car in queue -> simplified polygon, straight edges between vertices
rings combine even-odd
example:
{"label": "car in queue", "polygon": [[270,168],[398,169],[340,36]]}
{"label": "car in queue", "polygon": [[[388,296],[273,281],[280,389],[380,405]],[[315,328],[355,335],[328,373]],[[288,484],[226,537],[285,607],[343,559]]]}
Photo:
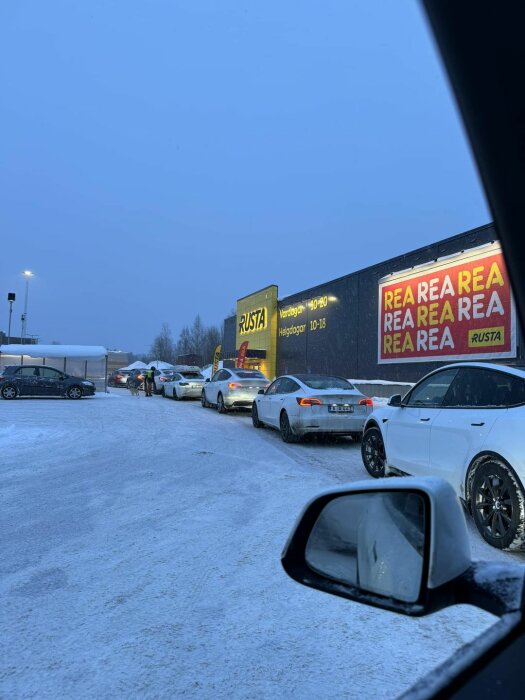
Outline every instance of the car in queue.
{"label": "car in queue", "polygon": [[365,396],[346,379],[340,377],[311,374],[291,374],[278,377],[267,389],[259,392],[252,405],[252,421],[255,428],[269,426],[280,431],[282,439],[286,442],[298,441],[307,434],[349,435],[356,441],[360,441],[365,421],[372,411],[373,400]]}
{"label": "car in queue", "polygon": [[163,384],[163,393],[165,397],[177,400],[182,400],[186,398],[191,398],[196,399],[200,398],[205,384],[205,379],[198,366],[192,367],[191,366],[186,369],[179,371],[175,371],[169,380]]}
{"label": "car in queue", "polygon": [[5,367],[0,375],[0,394],[4,400],[10,400],[24,396],[51,396],[64,397],[70,399],[79,399],[85,396],[93,396],[96,390],[95,385],[92,381],[78,377],[71,376],[51,367],[40,365],[17,365]]}
{"label": "car in queue", "polygon": [[239,368],[222,368],[215,372],[211,379],[206,380],[201,395],[201,403],[204,408],[215,406],[219,413],[225,413],[232,409],[246,409],[251,410],[251,406],[259,391],[266,388],[270,383],[267,377],[258,370]]}
{"label": "car in queue", "polygon": [[166,383],[170,381],[173,375],[175,370],[168,368],[160,369],[156,368],[154,374],[154,393],[162,395],[164,394],[164,387]]}
{"label": "car in queue", "polygon": [[419,381],[405,396],[394,395],[386,406],[376,409],[367,419],[362,444],[362,459],[367,472],[374,477],[396,475],[439,476],[447,480],[468,508],[481,535],[489,544],[502,549],[516,549],[525,546],[525,444],[522,437],[525,424],[525,370],[492,363],[465,362],[448,365],[432,372]]}
{"label": "car in queue", "polygon": [[109,387],[125,387],[127,383],[128,378],[131,374],[131,370],[115,370],[109,374],[107,383]]}

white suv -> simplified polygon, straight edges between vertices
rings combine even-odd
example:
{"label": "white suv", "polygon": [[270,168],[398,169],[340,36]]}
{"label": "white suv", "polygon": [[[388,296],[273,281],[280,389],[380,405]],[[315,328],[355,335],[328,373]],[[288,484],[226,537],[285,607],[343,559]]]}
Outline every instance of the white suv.
{"label": "white suv", "polygon": [[393,475],[426,475],[439,476],[447,480],[469,509],[480,533],[489,544],[499,548],[522,548],[525,544],[525,387],[525,370],[496,364],[465,362],[442,367],[426,376],[401,399],[400,394],[392,397],[388,405],[373,412],[366,421],[362,445],[362,457],[365,468],[374,477]]}
{"label": "white suv", "polygon": [[237,368],[224,368],[217,371],[210,380],[206,380],[201,397],[201,403],[203,407],[216,406],[219,413],[224,413],[233,408],[251,409],[254,400],[260,389],[266,388],[270,383],[268,379],[261,371]]}

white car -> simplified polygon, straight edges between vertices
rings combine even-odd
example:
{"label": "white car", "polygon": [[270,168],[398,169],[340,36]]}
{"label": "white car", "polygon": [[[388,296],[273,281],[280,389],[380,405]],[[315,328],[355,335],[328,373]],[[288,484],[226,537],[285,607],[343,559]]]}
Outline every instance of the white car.
{"label": "white car", "polygon": [[203,407],[216,406],[219,413],[224,413],[231,409],[250,409],[255,398],[260,390],[266,388],[269,384],[268,378],[261,372],[257,370],[234,368],[224,368],[215,372],[211,380],[206,380],[201,396],[201,403]]}
{"label": "white car", "polygon": [[372,411],[372,399],[366,397],[346,379],[338,377],[310,374],[279,376],[264,392],[257,395],[252,407],[252,419],[254,427],[258,428],[266,425],[280,430],[282,438],[285,442],[294,442],[309,433],[340,435],[351,435],[357,442],[361,437],[364,425],[368,416]]}
{"label": "white car", "polygon": [[164,396],[172,399],[181,400],[185,398],[200,398],[205,382],[205,378],[201,373],[199,367],[191,368],[185,370],[173,373],[169,380],[163,383],[163,390]]}
{"label": "white car", "polygon": [[400,394],[391,398],[387,406],[376,409],[367,420],[362,445],[362,457],[365,468],[374,477],[394,475],[428,475],[441,477],[448,481],[468,508],[480,533],[489,544],[502,549],[516,549],[525,546],[525,439],[525,370],[489,363],[464,362],[445,366],[427,375],[408,392],[402,400]]}

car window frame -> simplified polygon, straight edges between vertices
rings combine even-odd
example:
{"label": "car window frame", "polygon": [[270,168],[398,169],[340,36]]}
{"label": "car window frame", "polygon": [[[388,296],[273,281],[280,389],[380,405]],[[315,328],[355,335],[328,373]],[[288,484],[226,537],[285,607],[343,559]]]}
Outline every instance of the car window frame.
{"label": "car window frame", "polygon": [[[413,408],[436,409],[442,410],[443,406],[443,401],[447,394],[454,379],[460,367],[445,367],[425,376],[406,394],[402,401],[401,407]],[[422,384],[442,374],[451,371],[455,371],[456,373],[443,396],[442,402],[438,405],[434,404],[414,404],[410,403],[412,395]]]}

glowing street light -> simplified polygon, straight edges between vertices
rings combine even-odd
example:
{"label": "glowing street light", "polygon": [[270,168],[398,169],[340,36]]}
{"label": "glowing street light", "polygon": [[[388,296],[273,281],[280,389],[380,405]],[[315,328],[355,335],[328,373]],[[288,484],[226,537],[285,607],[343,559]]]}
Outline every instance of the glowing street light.
{"label": "glowing street light", "polygon": [[29,284],[29,280],[34,274],[31,270],[24,270],[22,274],[25,278],[26,281],[25,292],[24,311],[21,317],[21,340],[23,341],[26,336],[27,318],[28,298]]}

